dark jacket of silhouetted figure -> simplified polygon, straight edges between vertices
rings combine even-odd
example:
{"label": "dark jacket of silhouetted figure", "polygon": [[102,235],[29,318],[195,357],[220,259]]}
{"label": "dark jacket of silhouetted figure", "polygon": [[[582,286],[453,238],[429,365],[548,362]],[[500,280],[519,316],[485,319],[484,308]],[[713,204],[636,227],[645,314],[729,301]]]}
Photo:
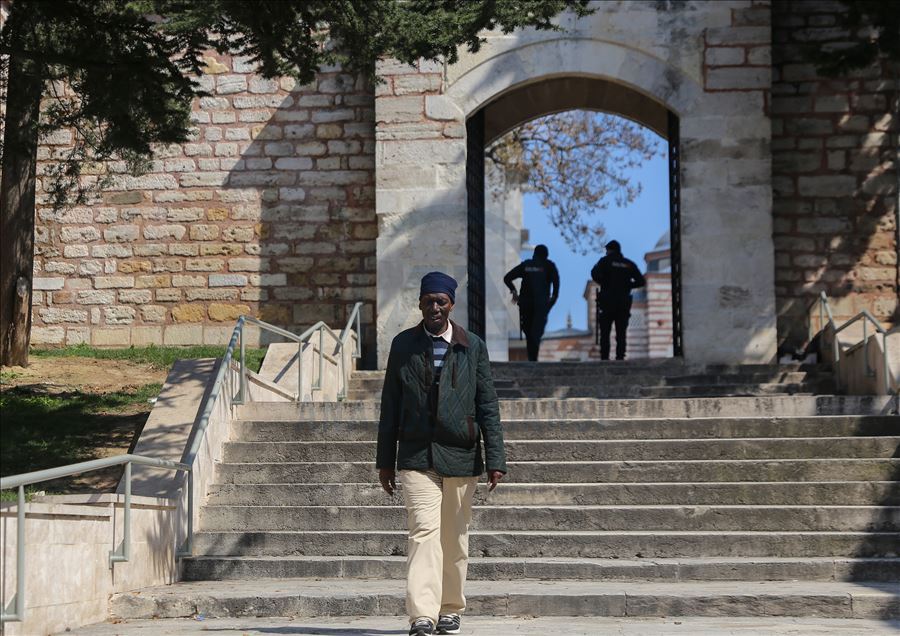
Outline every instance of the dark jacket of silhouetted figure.
{"label": "dark jacket of silhouetted figure", "polygon": [[[525,333],[529,360],[537,361],[540,344],[546,324],[549,312],[558,299],[560,282],[558,271],[554,263],[548,258],[549,252],[545,245],[537,245],[533,257],[522,262],[507,273],[504,278],[504,283],[510,290],[519,307],[521,329]],[[513,281],[522,278],[520,292],[516,291]]]}
{"label": "dark jacket of silhouetted figure", "polygon": [[607,245],[607,254],[596,263],[591,272],[591,277],[600,287],[598,299],[598,325],[600,336],[601,359],[609,359],[610,349],[610,337],[612,325],[616,326],[616,359],[621,360],[625,358],[627,342],[626,334],[632,301],[631,293],[633,289],[645,286],[646,282],[635,263],[623,256],[618,241],[611,241]]}

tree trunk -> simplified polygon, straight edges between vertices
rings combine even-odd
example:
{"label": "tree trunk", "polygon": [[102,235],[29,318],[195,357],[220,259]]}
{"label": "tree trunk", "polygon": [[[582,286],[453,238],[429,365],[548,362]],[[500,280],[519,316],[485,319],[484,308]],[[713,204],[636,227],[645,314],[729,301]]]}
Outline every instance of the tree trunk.
{"label": "tree trunk", "polygon": [[27,366],[31,324],[32,275],[33,270],[34,248],[35,179],[38,135],[37,131],[42,83],[39,76],[33,72],[36,64],[13,54],[9,60],[6,110],[0,190],[0,300],[0,364]]}

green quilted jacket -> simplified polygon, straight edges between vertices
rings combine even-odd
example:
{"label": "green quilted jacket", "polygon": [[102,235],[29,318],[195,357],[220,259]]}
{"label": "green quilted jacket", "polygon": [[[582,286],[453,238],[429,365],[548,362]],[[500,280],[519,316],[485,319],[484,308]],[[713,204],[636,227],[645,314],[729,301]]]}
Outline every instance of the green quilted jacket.
{"label": "green quilted jacket", "polygon": [[[454,322],[451,342],[445,357],[437,394],[436,416],[429,411],[429,395],[433,382],[434,367],[431,340],[421,323],[396,335],[391,346],[382,396],[376,460],[377,468],[425,470],[433,468],[443,476],[478,476],[486,469],[506,472],[505,454],[498,399],[493,385],[486,345],[481,339]],[[484,460],[481,451],[482,442],[484,446]]]}

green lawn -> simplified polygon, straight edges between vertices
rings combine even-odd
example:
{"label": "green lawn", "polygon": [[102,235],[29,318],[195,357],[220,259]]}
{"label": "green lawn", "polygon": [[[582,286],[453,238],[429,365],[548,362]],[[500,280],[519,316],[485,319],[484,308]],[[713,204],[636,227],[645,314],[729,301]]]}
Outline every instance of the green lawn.
{"label": "green lawn", "polygon": [[[0,375],[0,475],[10,475],[70,464],[128,451],[152,408],[151,400],[159,394],[163,385],[155,383],[113,392],[96,391],[86,387],[65,387],[54,384],[54,377],[40,377],[41,382],[16,385],[16,381],[22,374],[5,369]],[[165,371],[178,359],[222,357],[225,347],[149,347],[121,349],[98,349],[82,345],[67,348],[30,351],[32,358],[82,357],[124,361]],[[117,480],[123,468],[115,467],[105,471],[97,471],[68,479],[31,486],[28,491],[75,492],[90,489],[109,489]],[[250,370],[258,371],[265,353],[265,349],[247,349],[247,363]],[[0,495],[1,500],[16,499],[15,491],[5,490]]]}
{"label": "green lawn", "polygon": [[[70,347],[51,349],[33,349],[29,356],[40,357],[83,357],[101,359],[124,360],[141,364],[148,364],[156,368],[167,369],[178,359],[216,358],[224,355],[226,347],[218,346],[167,347],[151,345],[146,347],[132,347],[120,349],[102,349],[85,345],[75,345]],[[248,367],[254,371],[258,371],[264,357],[266,349],[246,349]],[[240,360],[240,353],[237,349],[234,358]]]}

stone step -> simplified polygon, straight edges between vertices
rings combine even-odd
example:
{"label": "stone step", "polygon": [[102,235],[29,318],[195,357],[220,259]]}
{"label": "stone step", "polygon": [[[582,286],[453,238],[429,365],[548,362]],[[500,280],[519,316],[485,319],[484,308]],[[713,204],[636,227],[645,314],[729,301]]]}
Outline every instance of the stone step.
{"label": "stone step", "polygon": [[[700,617],[678,616],[671,617],[591,616],[480,616],[467,613],[463,623],[466,636],[493,636],[499,634],[514,634],[518,636],[546,636],[550,634],[578,635],[615,634],[621,636],[683,636],[687,634],[694,636],[773,636],[811,634],[834,636],[884,636],[886,627],[898,628],[896,624],[880,619],[803,617]],[[226,618],[209,618],[199,615],[187,618],[119,620],[91,625],[65,632],[65,636],[145,636],[149,635],[206,636],[213,634],[239,634],[243,636],[270,636],[274,634],[305,634],[355,636],[401,635],[406,633],[407,616],[368,616],[266,617],[246,616]]]}
{"label": "stone step", "polygon": [[[493,532],[516,531],[551,531],[563,528],[575,530],[613,532],[638,528],[663,532],[728,531],[766,532],[815,530],[821,532],[900,532],[900,507],[878,506],[710,506],[684,505],[662,506],[504,506],[482,505],[473,510],[472,528],[489,528]],[[207,505],[202,508],[200,528],[209,531],[305,530],[316,531],[392,530],[406,526],[406,512],[403,506],[317,506]]]}
{"label": "stone step", "polygon": [[[468,615],[547,616],[803,616],[888,619],[900,615],[900,585],[891,583],[799,582],[667,582],[511,581],[502,583],[473,581],[466,588]],[[344,581],[338,586],[331,580],[295,579],[187,582],[112,595],[109,610],[113,619],[168,618],[201,616],[206,619],[228,616],[398,616],[404,613],[405,583],[402,579]]]}
{"label": "stone step", "polygon": [[[527,388],[542,387],[549,384],[574,387],[579,386],[700,386],[722,384],[804,383],[831,379],[830,375],[817,372],[776,370],[771,372],[709,374],[697,374],[693,373],[681,374],[614,374],[593,375],[589,374],[556,376],[552,374],[506,378],[494,378],[495,388]],[[383,386],[383,376],[351,377],[347,387],[352,390],[375,392],[380,392]]]}
{"label": "stone step", "polygon": [[[647,398],[662,399],[682,397],[731,397],[742,396],[747,397],[777,395],[801,395],[810,396],[823,393],[834,389],[830,383],[815,383],[702,385],[690,386],[645,386],[641,385],[621,386],[598,385],[572,386],[548,383],[542,386],[524,387],[496,388],[499,399],[545,399],[586,398],[601,399],[624,398]],[[362,400],[379,398],[378,394],[367,391],[348,391],[348,399]]]}
{"label": "stone step", "polygon": [[[681,461],[539,462],[509,462],[505,483],[572,483],[679,482],[838,481],[894,481],[900,473],[900,459],[787,459],[772,460]],[[222,463],[217,466],[216,483],[235,484],[291,483],[373,483],[378,480],[373,462],[344,462],[249,463]]]}
{"label": "stone step", "polygon": [[[750,414],[760,417],[789,417],[827,415],[894,415],[898,408],[898,396],[766,396],[762,397],[691,398],[679,399],[625,399],[603,400],[586,398],[515,400],[500,400],[501,418],[505,419],[566,419],[744,417]],[[349,401],[330,403],[252,403],[236,407],[234,415],[238,420],[293,421],[343,421],[378,420],[381,406],[377,401]]]}
{"label": "stone step", "polygon": [[[740,439],[666,440],[560,440],[548,441],[524,440],[506,441],[505,446],[508,461],[651,461],[660,460],[681,461],[690,460],[846,458],[887,458],[894,455],[900,445],[900,437],[882,436],[876,437],[774,438]],[[224,449],[224,461],[234,463],[266,463],[320,461],[325,462],[348,461],[365,461],[374,459],[376,452],[376,442],[360,441],[314,441],[282,442],[227,442]]]}
{"label": "stone step", "polygon": [[[785,482],[605,483],[583,484],[536,484],[504,483],[491,494],[484,487],[477,490],[476,505],[487,503],[494,506],[513,505],[747,505],[871,505],[900,506],[900,489],[897,482],[885,481],[878,482],[857,481],[853,482]],[[398,505],[401,496],[388,497],[379,484],[365,483],[303,484],[216,484],[211,487],[208,503],[212,505],[256,505],[269,506],[288,505],[349,506]]]}
{"label": "stone step", "polygon": [[[620,531],[616,532],[588,531],[475,531],[470,532],[470,556],[517,557],[664,558],[687,557],[847,557],[900,557],[900,533],[852,532],[701,532]],[[407,531],[398,529],[390,531],[206,531],[195,534],[194,555],[290,556],[378,556],[407,554]]]}
{"label": "stone step", "polygon": [[[783,418],[775,417],[632,419],[581,420],[503,420],[504,436],[507,441],[534,439],[552,440],[557,439],[578,440],[587,439],[663,439],[807,437],[840,437],[894,435],[900,434],[900,424],[895,416],[820,416]],[[374,441],[377,437],[378,421],[374,419],[366,421],[232,421],[230,439],[248,442],[269,441]]]}
{"label": "stone step", "polygon": [[[467,581],[493,581],[531,579],[540,580],[656,581],[769,581],[784,580],[827,581],[869,581],[900,582],[900,559],[808,558],[637,559],[539,558],[488,558],[476,557],[469,560]],[[184,559],[183,577],[186,581],[259,579],[264,578],[324,578],[403,579],[406,574],[406,556],[374,557],[327,557],[315,556],[267,557],[211,556]]]}

